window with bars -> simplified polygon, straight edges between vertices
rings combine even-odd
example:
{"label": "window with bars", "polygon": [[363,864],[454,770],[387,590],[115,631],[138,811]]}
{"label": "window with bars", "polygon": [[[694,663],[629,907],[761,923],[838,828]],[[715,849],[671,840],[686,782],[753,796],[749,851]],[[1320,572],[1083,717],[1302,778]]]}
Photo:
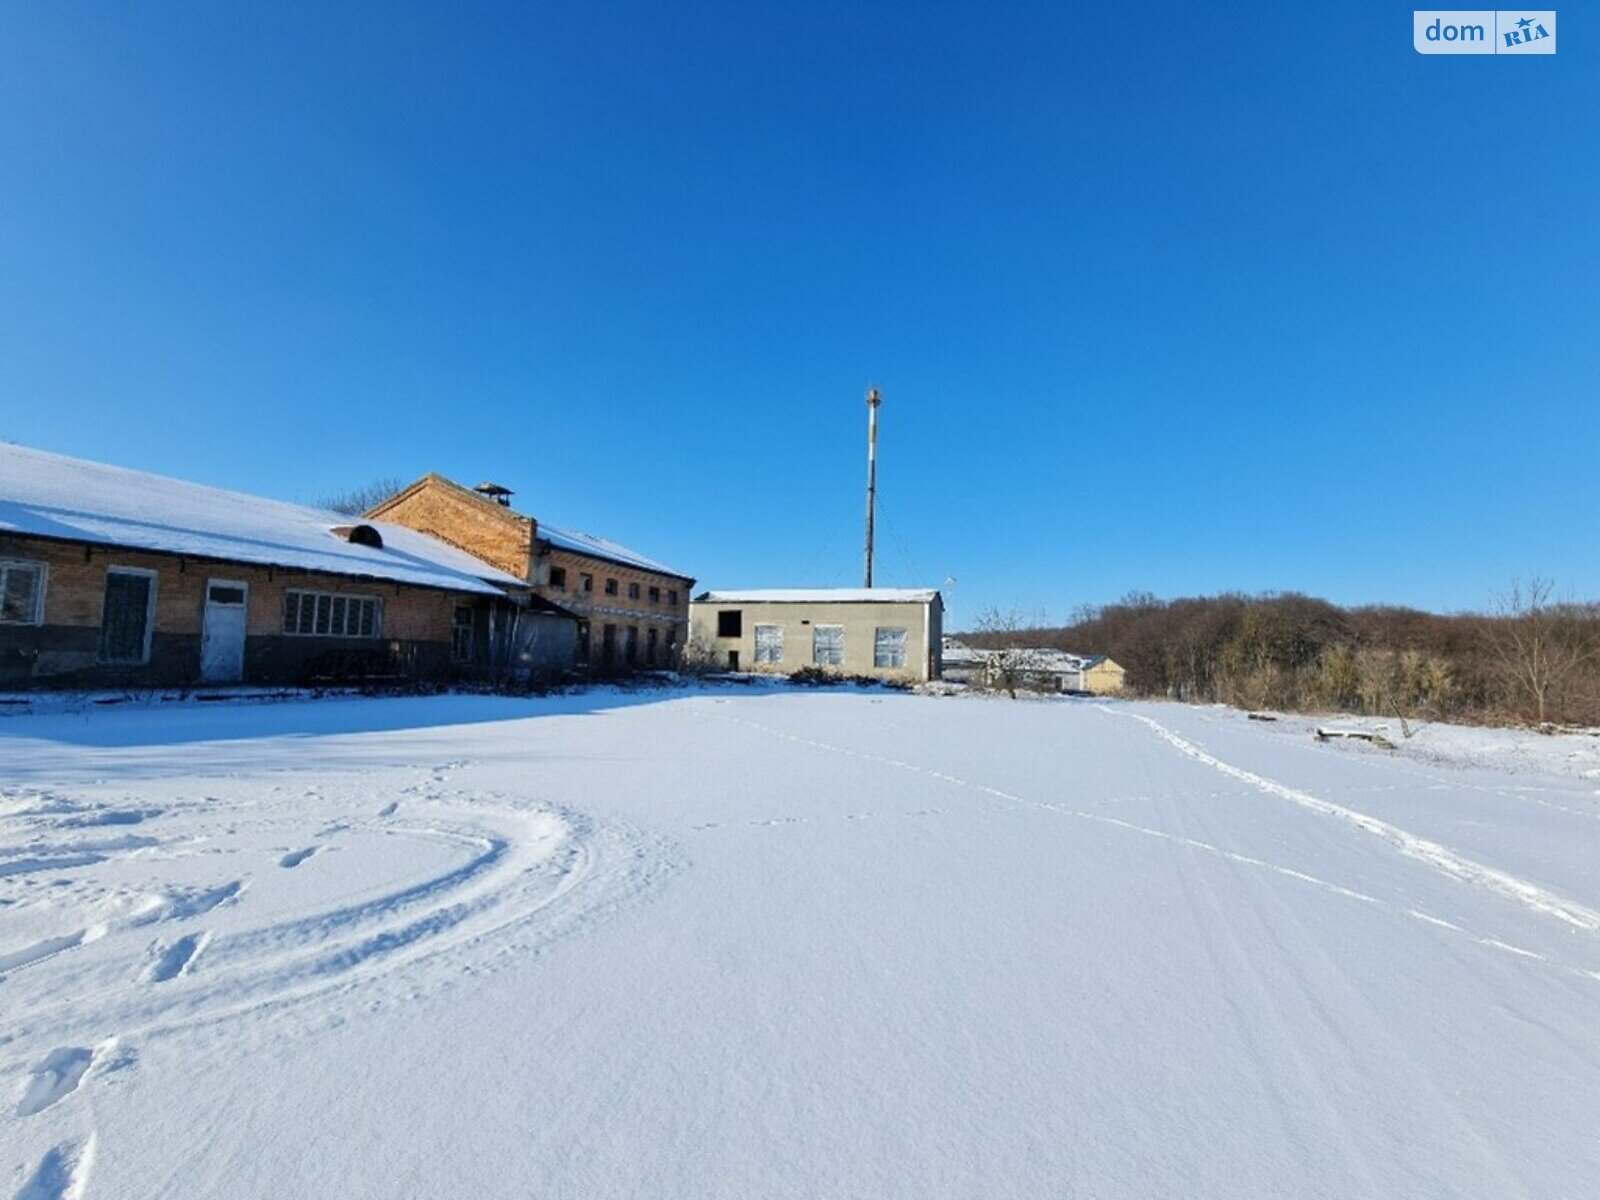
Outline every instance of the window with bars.
{"label": "window with bars", "polygon": [[156,572],[129,568],[109,568],[106,577],[98,660],[106,664],[139,664],[149,661],[156,581]]}
{"label": "window with bars", "polygon": [[380,598],[369,596],[350,596],[299,590],[286,591],[283,630],[287,635],[357,638],[376,638],[382,635],[381,606]]}
{"label": "window with bars", "polygon": [[875,668],[902,668],[906,667],[907,651],[907,630],[903,628],[878,627],[875,631],[874,664]]}
{"label": "window with bars", "polygon": [[815,625],[814,630],[814,665],[825,666],[842,666],[844,661],[844,627],[840,625]]}
{"label": "window with bars", "polygon": [[38,624],[42,619],[45,568],[43,563],[19,561],[0,561],[0,624]]}

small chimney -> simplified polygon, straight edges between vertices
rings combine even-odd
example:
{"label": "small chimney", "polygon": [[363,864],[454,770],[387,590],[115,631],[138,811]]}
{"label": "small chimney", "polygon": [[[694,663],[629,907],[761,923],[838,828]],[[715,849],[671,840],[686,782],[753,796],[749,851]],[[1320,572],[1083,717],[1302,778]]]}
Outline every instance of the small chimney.
{"label": "small chimney", "polygon": [[478,484],[473,490],[503,507],[510,508],[510,497],[514,494],[512,490],[496,483],[485,481]]}

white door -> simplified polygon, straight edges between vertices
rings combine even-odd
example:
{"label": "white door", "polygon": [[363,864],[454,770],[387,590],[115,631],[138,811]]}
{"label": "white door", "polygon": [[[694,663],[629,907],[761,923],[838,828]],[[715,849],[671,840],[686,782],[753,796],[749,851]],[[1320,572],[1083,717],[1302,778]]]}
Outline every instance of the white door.
{"label": "white door", "polygon": [[207,587],[201,647],[201,679],[212,682],[230,682],[242,679],[244,658],[248,588],[246,583],[224,580],[209,580]]}

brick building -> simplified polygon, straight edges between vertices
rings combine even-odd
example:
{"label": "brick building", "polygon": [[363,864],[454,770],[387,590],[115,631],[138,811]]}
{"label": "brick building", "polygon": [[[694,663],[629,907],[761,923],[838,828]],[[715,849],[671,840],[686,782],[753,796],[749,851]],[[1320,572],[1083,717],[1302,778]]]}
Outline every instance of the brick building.
{"label": "brick building", "polygon": [[514,634],[533,626],[565,629],[569,645],[574,622],[545,601],[531,604],[523,580],[405,526],[370,521],[10,445],[0,445],[0,686],[155,686],[244,681],[288,683],[332,678],[447,675],[502,660]]}
{"label": "brick building", "polygon": [[687,640],[689,598],[695,579],[610,540],[553,526],[512,510],[509,490],[489,483],[470,489],[432,472],[369,511],[366,517],[404,525],[441,539],[526,582],[535,596],[558,605],[577,619],[573,661],[602,667],[667,666],[676,663]]}

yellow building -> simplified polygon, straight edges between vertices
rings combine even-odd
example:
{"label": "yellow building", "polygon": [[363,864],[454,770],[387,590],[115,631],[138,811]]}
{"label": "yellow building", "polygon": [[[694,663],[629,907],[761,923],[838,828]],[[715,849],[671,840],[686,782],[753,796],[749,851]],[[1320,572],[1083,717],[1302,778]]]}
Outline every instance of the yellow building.
{"label": "yellow building", "polygon": [[1125,678],[1125,669],[1107,657],[1095,656],[1084,660],[1079,675],[1081,689],[1095,695],[1109,695],[1119,693],[1123,690]]}
{"label": "yellow building", "polygon": [[706,592],[692,599],[689,618],[691,655],[727,669],[786,675],[808,667],[847,676],[869,676],[900,682],[921,682],[938,678],[941,672],[942,598],[936,589],[800,589]]}

